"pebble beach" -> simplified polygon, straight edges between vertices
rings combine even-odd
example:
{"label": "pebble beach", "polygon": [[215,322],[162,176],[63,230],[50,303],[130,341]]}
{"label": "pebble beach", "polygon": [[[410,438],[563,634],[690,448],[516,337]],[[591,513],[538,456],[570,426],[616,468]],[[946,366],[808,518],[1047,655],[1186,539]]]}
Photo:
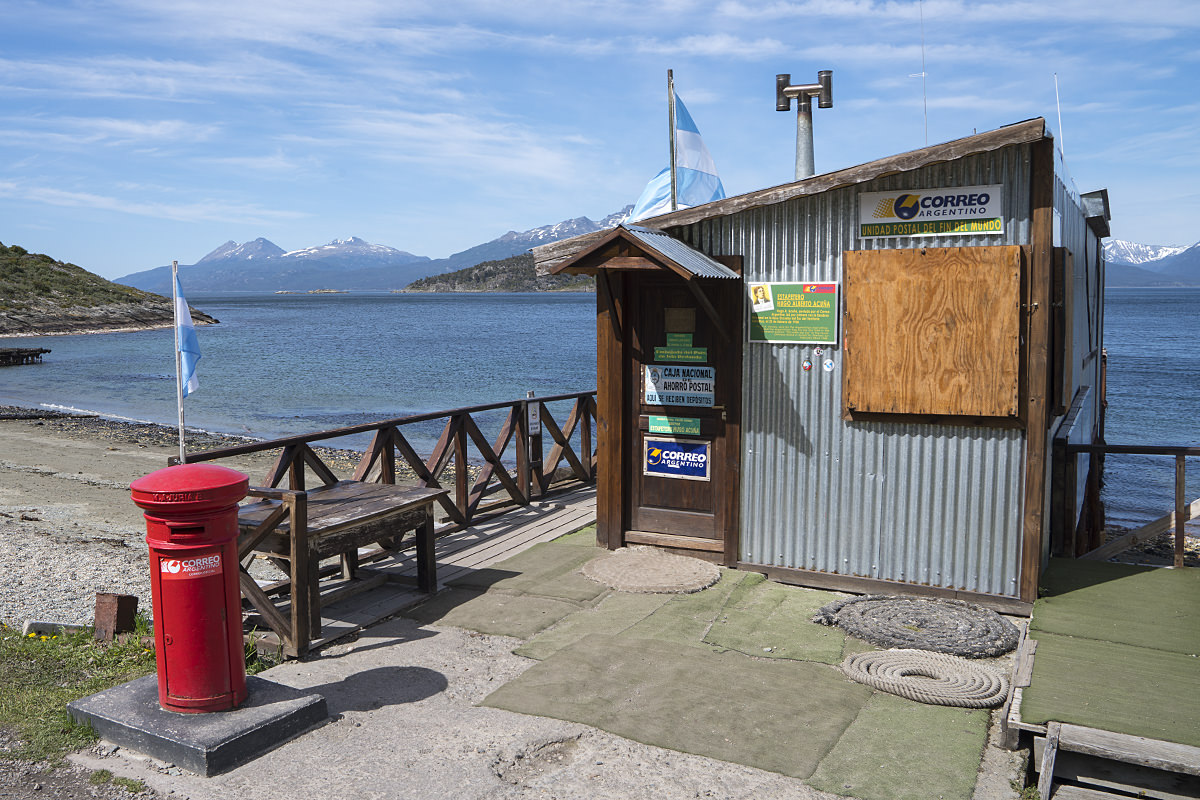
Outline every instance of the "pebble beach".
{"label": "pebble beach", "polygon": [[[76,416],[35,409],[0,405],[0,567],[5,577],[0,583],[0,621],[17,628],[29,620],[88,625],[93,621],[97,591],[137,595],[140,609],[150,612],[149,572],[143,514],[130,500],[130,482],[165,466],[178,451],[178,429],[152,424],[119,422],[92,416]],[[249,474],[252,484],[261,480],[274,461],[274,452],[232,458],[221,463]],[[188,453],[247,443],[246,439],[187,430]],[[341,477],[350,475],[359,453],[327,450],[321,456]]]}

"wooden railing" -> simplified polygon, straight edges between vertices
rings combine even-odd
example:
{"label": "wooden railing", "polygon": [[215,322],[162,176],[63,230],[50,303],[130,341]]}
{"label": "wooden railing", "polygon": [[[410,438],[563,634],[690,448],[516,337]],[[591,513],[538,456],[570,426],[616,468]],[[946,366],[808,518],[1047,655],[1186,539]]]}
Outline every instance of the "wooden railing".
{"label": "wooden railing", "polygon": [[1097,560],[1105,560],[1131,547],[1161,535],[1174,528],[1174,567],[1183,567],[1185,551],[1185,524],[1190,519],[1200,517],[1200,499],[1188,502],[1186,496],[1186,458],[1191,457],[1200,457],[1200,446],[1159,446],[1104,444],[1089,445],[1083,444],[1067,444],[1064,449],[1068,455],[1087,454],[1102,456],[1112,454],[1172,457],[1174,461],[1174,510],[1143,526],[1120,537],[1084,553],[1081,558]]}
{"label": "wooden railing", "polygon": [[[1095,424],[1090,387],[1084,386],[1079,388],[1053,440],[1055,468],[1052,478],[1052,551],[1054,555],[1099,560],[1104,560],[1174,529],[1174,565],[1181,568],[1184,563],[1186,521],[1200,517],[1200,499],[1188,502],[1186,496],[1186,458],[1200,456],[1200,446],[1167,446],[1104,444],[1093,443]],[[1173,511],[1139,528],[1106,543],[1102,538],[1104,522],[1100,504],[1100,480],[1105,456],[1110,454],[1173,457],[1175,472]],[[1081,505],[1078,490],[1081,470],[1086,481]],[[1080,469],[1078,455],[1089,455],[1085,471]]]}
{"label": "wooden railing", "polygon": [[[187,454],[187,463],[210,461],[279,449],[280,453],[261,485],[276,488],[287,479],[287,489],[304,491],[308,471],[326,486],[338,482],[333,470],[323,462],[314,444],[351,436],[371,435],[371,441],[353,474],[354,480],[397,484],[399,463],[408,465],[417,485],[440,489],[452,481],[452,493],[439,499],[445,519],[438,534],[467,527],[480,517],[513,504],[526,505],[565,484],[595,481],[594,429],[596,410],[594,391],[467,407],[409,416],[249,444]],[[423,458],[405,435],[405,428],[445,419],[441,434],[429,455]],[[481,414],[507,412],[496,437],[488,441],[476,420]],[[561,426],[554,418],[547,404],[572,403]],[[452,480],[445,475],[453,464]]]}

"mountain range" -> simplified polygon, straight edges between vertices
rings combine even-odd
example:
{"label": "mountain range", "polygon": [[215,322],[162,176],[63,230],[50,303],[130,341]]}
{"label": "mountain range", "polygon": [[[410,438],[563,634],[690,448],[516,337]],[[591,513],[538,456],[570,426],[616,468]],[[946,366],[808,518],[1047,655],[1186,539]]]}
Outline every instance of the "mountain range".
{"label": "mountain range", "polygon": [[[627,207],[596,221],[583,216],[521,232],[510,231],[497,238],[438,260],[353,237],[288,252],[262,237],[242,244],[229,240],[192,265],[180,266],[182,283],[189,293],[236,290],[249,291],[306,291],[319,289],[390,290],[405,288],[419,280],[453,273],[486,262],[504,261],[536,246],[616,226],[627,218],[632,207]],[[1189,247],[1148,245],[1110,238],[1104,245],[1107,267],[1107,287],[1200,287],[1200,242]],[[165,295],[170,295],[170,266],[162,266],[117,278],[118,283]],[[462,283],[462,275],[452,280],[423,282],[441,288]],[[487,283],[495,281],[492,268]]]}
{"label": "mountain range", "polygon": [[1200,241],[1188,247],[1146,245],[1110,238],[1104,245],[1106,261],[1106,287],[1200,287]]}
{"label": "mountain range", "polygon": [[[392,290],[404,288],[418,279],[443,274],[525,253],[532,247],[616,226],[629,216],[632,205],[596,221],[583,216],[521,232],[510,231],[497,238],[441,259],[434,259],[353,237],[289,252],[262,237],[245,243],[229,241],[219,246],[192,265],[180,265],[181,282],[189,294],[218,291],[308,291],[322,289],[361,290]],[[117,283],[170,296],[171,266],[161,266],[117,278]]]}

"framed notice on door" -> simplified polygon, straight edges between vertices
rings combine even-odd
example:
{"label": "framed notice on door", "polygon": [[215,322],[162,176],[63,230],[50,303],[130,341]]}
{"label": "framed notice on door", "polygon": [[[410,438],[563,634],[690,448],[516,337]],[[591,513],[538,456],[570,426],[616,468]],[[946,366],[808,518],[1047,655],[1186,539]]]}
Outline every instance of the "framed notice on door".
{"label": "framed notice on door", "polygon": [[701,481],[709,481],[710,442],[678,440],[671,438],[645,437],[644,442],[643,465],[643,474],[661,477]]}
{"label": "framed notice on door", "polygon": [[839,329],[839,283],[747,283],[750,305],[749,341],[756,342],[818,344],[837,344]]}

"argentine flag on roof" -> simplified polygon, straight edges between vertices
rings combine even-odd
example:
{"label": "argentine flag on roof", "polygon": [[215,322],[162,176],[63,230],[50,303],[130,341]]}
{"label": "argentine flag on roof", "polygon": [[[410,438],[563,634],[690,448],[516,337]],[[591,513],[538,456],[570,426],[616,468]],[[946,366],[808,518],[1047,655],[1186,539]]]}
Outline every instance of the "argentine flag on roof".
{"label": "argentine flag on roof", "polygon": [[[682,209],[722,199],[726,196],[714,163],[694,121],[677,94],[674,98],[676,131],[675,141],[676,183],[676,209]],[[645,187],[627,221],[633,222],[672,211],[670,165],[652,179]]]}

